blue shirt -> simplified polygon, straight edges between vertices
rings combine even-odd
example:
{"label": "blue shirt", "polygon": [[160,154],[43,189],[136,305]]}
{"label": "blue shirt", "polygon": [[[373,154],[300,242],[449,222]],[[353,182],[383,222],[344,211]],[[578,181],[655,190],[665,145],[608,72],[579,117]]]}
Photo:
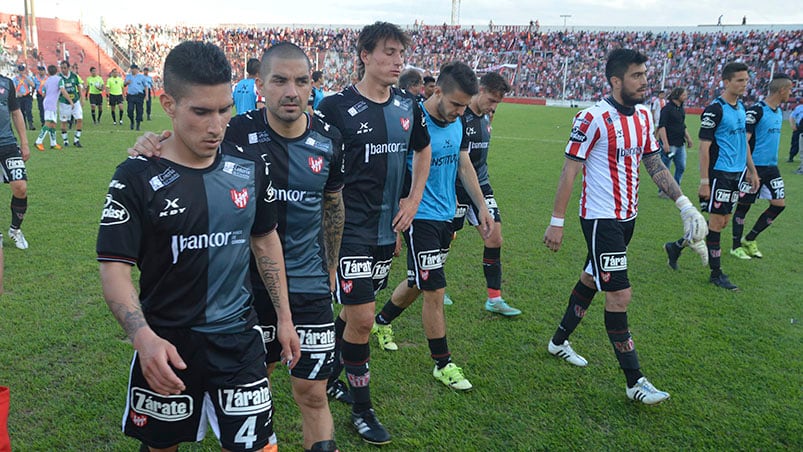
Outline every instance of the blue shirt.
{"label": "blue shirt", "polygon": [[238,82],[233,89],[233,99],[237,114],[239,115],[255,109],[256,105],[257,97],[255,83],[255,79],[251,78],[247,78]]}
{"label": "blue shirt", "polygon": [[747,149],[746,126],[746,113],[742,102],[738,100],[736,105],[729,104],[720,97],[705,109],[701,116],[701,126],[698,139],[712,142],[709,152],[710,156],[709,163],[710,168],[725,172],[742,172],[746,167]]}
{"label": "blue shirt", "polygon": [[791,116],[796,124],[800,125],[803,120],[803,104],[801,104],[796,107],[792,112],[790,116]]}
{"label": "blue shirt", "polygon": [[[464,135],[463,124],[460,120],[450,123],[443,123],[432,117],[422,104],[421,109],[424,114],[429,132],[432,155],[430,170],[421,201],[415,219],[420,220],[449,221],[453,219],[456,209],[456,195],[455,186],[461,151],[468,148],[468,144],[463,142]],[[413,153],[408,151],[407,162],[408,173],[412,173]]]}
{"label": "blue shirt", "polygon": [[746,131],[751,134],[749,142],[753,160],[755,166],[777,166],[778,158],[778,150],[780,143],[783,120],[783,114],[780,108],[773,109],[763,101],[749,108],[746,113]]}
{"label": "blue shirt", "polygon": [[135,75],[133,74],[127,74],[125,79],[125,83],[128,88],[127,94],[132,95],[144,94],[148,86],[147,76],[140,73]]}
{"label": "blue shirt", "polygon": [[312,106],[314,110],[317,110],[318,106],[319,105],[321,101],[325,96],[323,89],[313,87],[312,91],[313,101]]}

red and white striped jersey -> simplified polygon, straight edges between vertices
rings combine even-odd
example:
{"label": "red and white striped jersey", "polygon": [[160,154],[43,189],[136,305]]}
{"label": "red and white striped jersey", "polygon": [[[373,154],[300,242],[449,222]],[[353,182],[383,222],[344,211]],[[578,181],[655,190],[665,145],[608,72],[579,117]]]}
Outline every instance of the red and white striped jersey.
{"label": "red and white striped jersey", "polygon": [[604,99],[591,107],[581,111],[575,116],[570,139],[565,151],[566,157],[584,162],[582,189],[579,213],[580,217],[586,219],[629,219],[637,216],[639,177],[639,165],[643,155],[658,151],[657,144],[654,139],[654,126],[650,112],[643,104],[636,105],[633,115],[626,115],[619,112],[610,99]]}

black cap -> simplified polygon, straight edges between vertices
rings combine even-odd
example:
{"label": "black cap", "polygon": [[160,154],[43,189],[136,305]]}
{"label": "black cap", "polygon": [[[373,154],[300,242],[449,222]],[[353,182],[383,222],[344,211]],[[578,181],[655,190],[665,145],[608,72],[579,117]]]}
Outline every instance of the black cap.
{"label": "black cap", "polygon": [[130,65],[130,69],[139,69],[139,66],[137,64],[133,63]]}
{"label": "black cap", "polygon": [[24,71],[26,68],[25,64],[19,64],[17,67],[18,71]]}
{"label": "black cap", "polygon": [[149,70],[149,68],[148,67],[144,67],[143,70],[143,71],[148,72]]}

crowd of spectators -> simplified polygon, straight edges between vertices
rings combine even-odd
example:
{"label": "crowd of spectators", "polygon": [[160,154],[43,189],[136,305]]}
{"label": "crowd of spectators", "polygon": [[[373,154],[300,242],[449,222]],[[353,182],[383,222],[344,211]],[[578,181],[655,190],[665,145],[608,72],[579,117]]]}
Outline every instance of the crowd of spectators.
{"label": "crowd of spectators", "polygon": [[[749,104],[763,95],[772,71],[787,73],[796,83],[795,98],[803,98],[803,30],[762,31],[741,29],[710,32],[586,31],[542,31],[532,25],[517,27],[497,26],[491,31],[445,26],[414,26],[409,29],[412,41],[405,63],[433,74],[441,64],[454,60],[464,61],[478,71],[499,70],[511,79],[515,96],[586,101],[597,100],[607,93],[608,86],[604,78],[604,58],[611,49],[623,46],[639,49],[650,57],[649,66],[650,89],[654,90],[685,86],[689,94],[688,106],[703,106],[711,102],[720,90],[720,69],[728,61],[741,60],[751,67],[753,76],[745,99]],[[246,59],[260,56],[264,49],[277,42],[290,41],[304,48],[312,58],[315,67],[325,72],[325,91],[336,91],[349,84],[355,67],[354,47],[359,29],[279,27],[274,28],[246,27],[222,27],[210,28],[179,26],[130,25],[124,28],[107,30],[107,35],[137,64],[154,68],[158,72],[169,49],[182,40],[209,40],[225,50],[239,78],[243,76]],[[566,73],[564,92],[564,69]]]}

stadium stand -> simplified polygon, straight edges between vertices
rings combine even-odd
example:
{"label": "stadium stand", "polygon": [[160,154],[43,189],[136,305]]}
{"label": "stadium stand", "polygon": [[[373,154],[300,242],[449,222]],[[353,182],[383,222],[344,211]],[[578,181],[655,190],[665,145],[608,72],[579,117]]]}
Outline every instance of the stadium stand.
{"label": "stadium stand", "polygon": [[[719,71],[726,62],[738,59],[750,65],[753,75],[745,100],[748,104],[760,99],[772,72],[787,73],[796,82],[791,104],[803,102],[803,31],[798,27],[787,30],[776,27],[753,29],[746,27],[693,29],[629,30],[564,30],[557,27],[510,26],[496,25],[492,32],[471,27],[425,26],[416,24],[408,28],[412,38],[412,45],[408,52],[407,65],[431,73],[446,61],[459,60],[466,62],[480,73],[491,70],[500,71],[510,79],[514,88],[511,98],[561,99],[571,102],[590,102],[606,94],[607,84],[603,79],[605,55],[614,48],[624,45],[639,49],[650,56],[650,82],[652,90],[684,85],[690,94],[687,107],[701,107],[710,103],[719,91]],[[66,43],[74,58],[82,49],[86,60],[81,66],[85,72],[101,56],[100,67],[127,67],[130,62],[153,68],[157,80],[161,70],[161,63],[169,50],[182,40],[208,40],[222,47],[229,57],[238,79],[243,76],[246,59],[260,56],[263,50],[275,42],[290,41],[304,48],[312,58],[314,66],[324,71],[325,92],[337,91],[349,83],[355,64],[353,49],[360,28],[235,25],[212,27],[174,26],[139,24],[102,30],[102,39],[111,43],[114,60],[106,56],[90,38],[84,35],[78,23],[53,19],[36,18],[40,31],[40,56],[47,60],[59,58],[58,43]],[[0,20],[5,26],[0,31],[6,51],[0,57],[0,67],[20,61],[18,17],[0,13]],[[29,65],[37,61],[27,58]]]}

